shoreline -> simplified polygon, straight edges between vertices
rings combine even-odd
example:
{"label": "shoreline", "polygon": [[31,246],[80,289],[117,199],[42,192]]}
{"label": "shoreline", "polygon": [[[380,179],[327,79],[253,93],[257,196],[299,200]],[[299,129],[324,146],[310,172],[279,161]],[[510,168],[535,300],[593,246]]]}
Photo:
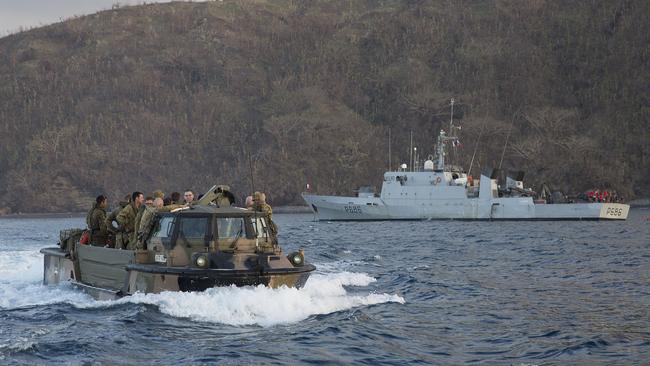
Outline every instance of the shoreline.
{"label": "shoreline", "polygon": [[[85,217],[86,212],[59,212],[57,213],[15,213],[0,215],[0,219],[22,219],[45,218],[70,218]],[[299,214],[312,213],[308,206],[279,206],[274,208],[273,209],[273,213],[282,214]]]}

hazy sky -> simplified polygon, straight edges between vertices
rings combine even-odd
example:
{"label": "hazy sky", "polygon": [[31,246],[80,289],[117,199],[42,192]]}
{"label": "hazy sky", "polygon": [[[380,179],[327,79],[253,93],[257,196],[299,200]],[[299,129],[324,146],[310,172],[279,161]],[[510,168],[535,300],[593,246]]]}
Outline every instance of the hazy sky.
{"label": "hazy sky", "polygon": [[159,2],[166,2],[170,0],[149,0],[145,1],[141,0],[0,0],[0,37],[18,31],[20,27],[27,28],[40,26],[60,21],[76,15],[82,15],[91,14],[101,10],[110,9],[112,5],[118,3],[124,5]]}

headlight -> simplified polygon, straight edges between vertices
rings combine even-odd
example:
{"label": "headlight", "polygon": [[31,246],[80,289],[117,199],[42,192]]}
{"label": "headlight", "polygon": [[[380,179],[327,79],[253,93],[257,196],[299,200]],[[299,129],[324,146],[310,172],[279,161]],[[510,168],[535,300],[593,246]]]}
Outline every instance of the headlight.
{"label": "headlight", "polygon": [[204,268],[207,267],[208,263],[208,260],[206,256],[202,255],[201,255],[196,258],[195,263],[197,266],[198,267]]}
{"label": "headlight", "polygon": [[292,252],[288,257],[289,261],[295,266],[302,266],[304,263],[304,254],[300,252]]}

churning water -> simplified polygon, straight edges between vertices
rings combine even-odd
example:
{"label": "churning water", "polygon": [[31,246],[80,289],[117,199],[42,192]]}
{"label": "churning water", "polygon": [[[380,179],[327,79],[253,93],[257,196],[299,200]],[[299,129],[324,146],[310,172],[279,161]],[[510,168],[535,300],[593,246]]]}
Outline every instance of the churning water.
{"label": "churning water", "polygon": [[40,248],[56,245],[59,229],[82,226],[82,218],[0,219],[0,364],[212,364],[426,364],[549,365],[582,364],[625,365],[650,363],[650,210],[633,210],[626,222],[469,222],[447,221],[313,223],[311,215],[275,215],[280,231],[280,241],[286,253],[304,247],[307,259],[318,267],[303,289],[251,287],[216,288],[202,293],[141,294],[116,301],[96,301],[69,285],[43,286]]}

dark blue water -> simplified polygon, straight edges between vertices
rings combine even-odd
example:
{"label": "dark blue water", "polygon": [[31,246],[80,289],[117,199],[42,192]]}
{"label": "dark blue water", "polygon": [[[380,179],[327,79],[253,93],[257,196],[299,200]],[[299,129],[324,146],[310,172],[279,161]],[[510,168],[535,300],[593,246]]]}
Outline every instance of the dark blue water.
{"label": "dark blue water", "polygon": [[634,210],[626,222],[460,222],[448,221],[343,223],[311,222],[311,215],[276,215],[285,252],[304,247],[308,260],[320,268],[304,289],[224,288],[201,293],[176,293],[141,295],[113,302],[98,302],[68,286],[48,287],[41,285],[42,261],[37,249],[56,243],[59,229],[81,225],[83,219],[0,219],[0,364],[216,364],[376,364],[587,365],[650,365],[650,210]]}

